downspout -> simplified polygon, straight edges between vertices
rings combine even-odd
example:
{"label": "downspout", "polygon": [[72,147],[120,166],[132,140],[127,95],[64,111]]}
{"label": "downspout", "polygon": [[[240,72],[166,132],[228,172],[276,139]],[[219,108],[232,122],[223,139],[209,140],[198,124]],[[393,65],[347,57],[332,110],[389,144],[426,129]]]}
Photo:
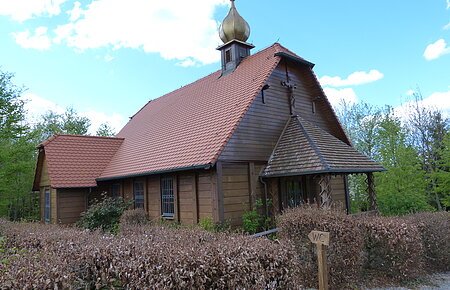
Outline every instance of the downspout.
{"label": "downspout", "polygon": [[269,215],[268,205],[267,200],[267,183],[264,181],[262,176],[259,176],[260,183],[261,182],[264,186],[264,196],[265,202],[264,200],[265,208],[265,214],[267,218]]}

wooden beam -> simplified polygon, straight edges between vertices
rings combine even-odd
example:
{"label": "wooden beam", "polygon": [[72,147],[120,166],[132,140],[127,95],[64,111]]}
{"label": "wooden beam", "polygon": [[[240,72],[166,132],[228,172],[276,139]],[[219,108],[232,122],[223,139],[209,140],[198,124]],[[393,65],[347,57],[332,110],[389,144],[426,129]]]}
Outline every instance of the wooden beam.
{"label": "wooden beam", "polygon": [[193,219],[193,224],[197,224],[199,221],[199,217],[198,219],[199,214],[198,196],[198,173],[196,172],[194,172],[192,182],[192,188],[193,186],[192,193],[192,199]]}
{"label": "wooden beam", "polygon": [[250,210],[254,210],[253,209],[255,205],[256,185],[255,174],[255,163],[253,162],[249,162],[249,196]]}
{"label": "wooden beam", "polygon": [[222,185],[223,177],[222,166],[222,162],[218,161],[216,164],[216,178],[217,176],[216,186],[217,194],[216,192],[217,199],[217,203],[218,222],[223,222],[224,220],[224,199]]}
{"label": "wooden beam", "polygon": [[372,172],[368,173],[367,174],[367,180],[368,192],[369,206],[369,210],[377,210],[377,203],[375,190],[374,185],[374,177]]}
{"label": "wooden beam", "polygon": [[350,214],[351,210],[350,205],[351,207],[350,202],[349,190],[348,183],[348,175],[344,175],[344,188],[345,194],[346,212],[348,214]]}

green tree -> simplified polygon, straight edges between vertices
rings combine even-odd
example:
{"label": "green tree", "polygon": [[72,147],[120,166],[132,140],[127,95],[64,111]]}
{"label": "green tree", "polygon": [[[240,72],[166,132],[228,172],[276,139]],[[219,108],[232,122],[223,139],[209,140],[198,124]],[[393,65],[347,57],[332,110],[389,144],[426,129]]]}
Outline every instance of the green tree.
{"label": "green tree", "polygon": [[88,131],[91,124],[90,120],[86,117],[80,116],[73,107],[68,107],[63,114],[59,114],[53,111],[49,111],[42,116],[42,121],[38,123],[35,127],[35,129],[40,136],[40,141],[46,140],[50,137],[55,134],[67,134],[82,135],[86,135]]}
{"label": "green tree", "polygon": [[7,216],[18,219],[28,217],[34,213],[37,207],[32,204],[33,197],[31,194],[31,189],[34,173],[35,159],[34,136],[27,125],[25,117],[24,103],[20,98],[23,88],[19,88],[12,82],[13,76],[12,74],[0,71],[0,216]]}
{"label": "green tree", "polygon": [[379,209],[385,215],[401,215],[416,212],[432,210],[432,207],[427,203],[425,172],[422,167],[417,152],[414,147],[407,144],[406,139],[407,133],[403,127],[399,118],[395,116],[391,108],[387,108],[381,121],[377,136],[378,149],[377,158],[388,171],[376,174],[376,187]]}
{"label": "green tree", "polygon": [[436,180],[436,191],[440,198],[441,203],[446,210],[450,209],[450,132],[447,132],[443,140],[443,145],[440,150],[440,154],[441,158],[439,161],[439,165],[438,169],[434,172],[432,177]]}
{"label": "green tree", "polygon": [[113,128],[107,123],[102,123],[98,128],[96,132],[97,137],[98,136],[111,137],[115,135],[115,132]]}
{"label": "green tree", "polygon": [[[347,134],[351,140],[354,147],[374,160],[377,150],[377,136],[379,128],[379,124],[382,118],[382,114],[381,109],[364,102],[350,104],[343,101],[339,105],[336,111],[339,118]],[[364,175],[350,175],[348,179],[351,203],[351,207],[352,212],[367,211],[369,206],[368,201],[368,196],[366,178]]]}

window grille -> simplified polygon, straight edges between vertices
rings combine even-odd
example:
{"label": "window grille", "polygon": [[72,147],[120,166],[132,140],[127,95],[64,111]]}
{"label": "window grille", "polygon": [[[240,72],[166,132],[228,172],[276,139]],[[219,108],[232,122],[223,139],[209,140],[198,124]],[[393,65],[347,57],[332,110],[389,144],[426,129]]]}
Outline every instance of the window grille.
{"label": "window grille", "polygon": [[45,188],[45,193],[44,191],[45,197],[45,202],[44,219],[47,224],[48,223],[50,222],[51,204],[50,190],[49,188]]}
{"label": "window grille", "polygon": [[144,208],[144,183],[141,181],[135,181],[134,184],[134,202],[135,208]]}
{"label": "window grille", "polygon": [[161,179],[161,201],[162,213],[163,217],[173,217],[174,215],[174,195],[173,182],[173,178],[171,177],[164,177],[162,178]]}

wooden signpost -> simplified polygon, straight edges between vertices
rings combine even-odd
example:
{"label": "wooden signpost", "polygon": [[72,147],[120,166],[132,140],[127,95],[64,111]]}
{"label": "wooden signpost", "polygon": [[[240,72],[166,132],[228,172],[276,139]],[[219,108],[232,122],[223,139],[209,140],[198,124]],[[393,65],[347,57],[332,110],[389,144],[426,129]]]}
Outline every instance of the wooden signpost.
{"label": "wooden signpost", "polygon": [[308,234],[308,237],[312,243],[315,243],[317,247],[318,265],[319,286],[319,290],[328,290],[328,269],[326,257],[326,248],[329,244],[329,239],[330,235],[329,232],[313,231]]}

